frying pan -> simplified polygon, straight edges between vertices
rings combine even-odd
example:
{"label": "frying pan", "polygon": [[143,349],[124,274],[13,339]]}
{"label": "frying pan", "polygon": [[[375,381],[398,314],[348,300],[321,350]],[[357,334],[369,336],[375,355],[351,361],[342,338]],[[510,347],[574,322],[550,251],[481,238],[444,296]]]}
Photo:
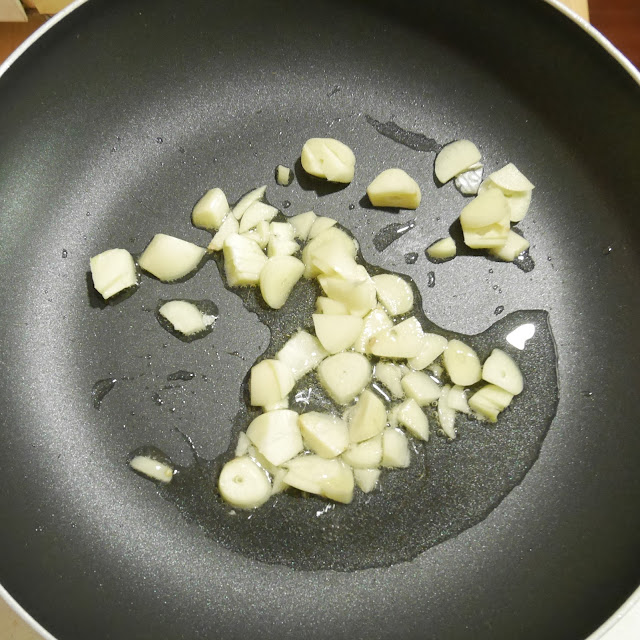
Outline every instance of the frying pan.
{"label": "frying pan", "polygon": [[[640,574],[639,527],[638,332],[640,261],[636,190],[640,184],[640,92],[638,77],[552,6],[533,0],[346,2],[172,2],[168,0],[90,1],[79,6],[32,44],[0,77],[1,353],[1,582],[19,603],[58,638],[325,638],[585,638],[633,592]],[[390,473],[368,512],[366,502],[316,515],[327,503],[289,500],[227,526],[216,521],[215,464],[235,439],[243,380],[251,363],[283,335],[277,319],[224,286],[213,261],[188,280],[168,286],[146,277],[133,297],[101,306],[87,279],[89,256],[118,245],[138,254],[159,230],[202,244],[209,240],[187,223],[191,207],[206,189],[219,185],[234,199],[265,182],[270,200],[288,214],[311,209],[334,217],[357,237],[364,261],[413,278],[429,321],[454,333],[488,335],[493,339],[512,323],[538,323],[526,374],[534,391],[493,431],[466,423],[450,448],[438,437],[418,455],[435,481],[423,494],[406,493]],[[472,255],[434,266],[422,254],[426,245],[448,233],[465,201],[451,185],[439,188],[432,177],[434,148],[462,136],[477,143],[490,171],[511,160],[537,185],[530,214],[519,226],[531,242],[532,272]],[[289,188],[271,181],[275,164],[295,165],[303,141],[312,136],[334,136],[353,147],[358,161],[354,183],[329,193],[302,176]],[[419,180],[425,199],[415,215],[372,210],[362,198],[367,182],[386,166],[403,166]],[[212,334],[187,345],[165,332],[154,317],[159,299],[211,299],[220,311]],[[170,495],[127,469],[129,453],[148,444],[160,448],[185,474],[181,492]],[[412,219],[416,227],[380,252],[372,240],[388,224]],[[92,393],[96,381],[117,380],[100,405]],[[166,380],[180,370],[196,374],[189,381]]]}

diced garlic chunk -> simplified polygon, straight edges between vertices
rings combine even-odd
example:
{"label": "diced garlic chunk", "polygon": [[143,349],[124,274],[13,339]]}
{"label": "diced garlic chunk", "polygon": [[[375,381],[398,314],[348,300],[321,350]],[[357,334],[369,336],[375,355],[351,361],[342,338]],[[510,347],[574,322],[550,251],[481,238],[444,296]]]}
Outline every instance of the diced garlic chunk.
{"label": "diced garlic chunk", "polygon": [[236,220],[240,220],[249,206],[255,202],[260,201],[263,199],[266,192],[266,185],[260,187],[250,191],[242,197],[232,209],[232,213]]}
{"label": "diced garlic chunk", "polygon": [[175,237],[164,234],[156,234],[147,246],[137,262],[141,268],[163,281],[168,282],[182,278],[195,270],[206,253],[205,249],[194,244]]}
{"label": "diced garlic chunk", "polygon": [[387,413],[383,402],[378,396],[368,389],[361,394],[353,411],[350,415],[349,424],[349,434],[350,442],[355,443],[361,442],[369,439],[381,433],[387,423]]}
{"label": "diced garlic chunk", "polygon": [[510,221],[514,223],[520,222],[526,215],[529,209],[532,197],[532,191],[512,191],[504,190],[499,187],[491,180],[487,178],[480,186],[479,193],[489,190],[497,190],[504,194],[507,199],[510,215]]}
{"label": "diced garlic chunk", "polygon": [[262,414],[252,421],[246,432],[248,437],[262,455],[266,458],[268,462],[276,466],[280,466],[303,451],[303,441],[298,422],[298,414],[294,411],[285,409]]}
{"label": "diced garlic chunk", "polygon": [[468,169],[481,160],[481,154],[475,145],[468,140],[458,140],[443,147],[435,159],[435,175],[439,182],[443,184]]}
{"label": "diced garlic chunk", "polygon": [[420,405],[414,398],[410,398],[393,409],[395,420],[399,425],[403,427],[415,437],[426,442],[429,438],[429,423],[427,417]]}
{"label": "diced garlic chunk", "polygon": [[428,375],[421,371],[413,371],[403,377],[401,383],[407,397],[412,398],[420,406],[426,406],[437,400],[440,396],[441,392],[440,386]]}
{"label": "diced garlic chunk", "polygon": [[487,384],[471,396],[468,401],[469,406],[476,414],[487,419],[492,422],[497,422],[498,414],[508,406],[511,402],[513,395],[507,391],[493,384]]}
{"label": "diced garlic chunk", "polygon": [[409,283],[402,278],[394,274],[380,274],[371,278],[375,285],[378,299],[382,304],[390,316],[400,315],[409,312],[413,306],[414,300],[413,291]]}
{"label": "diced garlic chunk", "polygon": [[523,391],[523,377],[517,364],[510,355],[499,349],[494,349],[483,365],[482,372],[482,379],[499,387],[507,391],[513,395],[517,395]]}
{"label": "diced garlic chunk", "polygon": [[378,469],[354,469],[353,473],[356,485],[365,493],[370,493],[377,486],[381,471]]}
{"label": "diced garlic chunk", "polygon": [[223,221],[219,229],[210,242],[207,248],[209,252],[222,250],[226,239],[231,235],[239,233],[239,223],[233,215],[229,214]]}
{"label": "diced garlic chunk", "polygon": [[288,221],[295,229],[295,237],[303,241],[307,240],[311,229],[317,217],[313,211],[309,211],[289,218]]}
{"label": "diced garlic chunk", "polygon": [[449,389],[447,397],[447,402],[450,408],[458,412],[469,414],[470,410],[468,403],[465,389],[458,385],[454,385]]}
{"label": "diced garlic chunk", "polygon": [[304,455],[291,460],[286,464],[287,472],[284,478],[285,483],[297,489],[322,496],[343,503],[349,503],[353,500],[354,480],[352,470],[340,460],[334,459],[326,459],[316,455]]}
{"label": "diced garlic chunk", "polygon": [[219,229],[224,219],[230,212],[230,208],[226,197],[221,188],[215,188],[207,191],[203,197],[199,200],[192,211],[192,222],[196,227],[208,230],[215,230]]}
{"label": "diced garlic chunk", "polygon": [[393,327],[393,322],[382,308],[375,308],[364,317],[364,324],[360,335],[354,344],[354,350],[361,353],[370,353],[369,344],[371,338],[386,329]]}
{"label": "diced garlic chunk", "polygon": [[349,433],[347,424],[340,418],[331,414],[318,412],[309,412],[299,415],[299,425],[305,445],[313,452],[325,458],[333,458],[344,452],[349,444]]}
{"label": "diced garlic chunk", "polygon": [[278,185],[285,186],[289,186],[293,181],[293,171],[289,168],[281,164],[277,166],[275,172],[275,178]]}
{"label": "diced garlic chunk", "polygon": [[333,138],[311,138],[305,142],[301,154],[301,164],[306,172],[317,177],[324,178],[332,182],[349,183],[354,179],[355,157],[351,149],[343,143]]}
{"label": "diced garlic chunk", "polygon": [[173,467],[158,461],[150,457],[138,455],[133,458],[129,464],[134,470],[154,480],[167,484],[172,480],[174,473]]}
{"label": "diced garlic chunk", "polygon": [[411,317],[390,328],[376,333],[370,340],[368,346],[372,354],[379,357],[392,358],[414,358],[419,354],[423,346],[423,338],[424,334],[418,320],[413,315]]}
{"label": "diced garlic chunk", "polygon": [[363,324],[363,320],[356,316],[348,315],[314,314],[312,316],[316,335],[324,348],[331,354],[335,354],[350,348],[361,333]]}
{"label": "diced garlic chunk", "polygon": [[382,383],[394,398],[402,398],[405,394],[401,382],[403,375],[403,369],[398,365],[393,363],[381,361],[376,364],[374,370],[374,377]]}
{"label": "diced garlic chunk", "polygon": [[350,444],[348,448],[343,452],[342,457],[344,461],[355,469],[377,468],[381,464],[382,458],[382,435],[380,434],[370,439],[362,442]]}
{"label": "diced garlic chunk", "polygon": [[419,352],[416,356],[408,359],[407,363],[413,370],[420,370],[424,369],[435,361],[444,351],[449,341],[444,337],[440,335],[431,333],[424,333],[421,339],[421,344]]}
{"label": "diced garlic chunk", "polygon": [[240,219],[240,233],[243,233],[255,227],[260,222],[264,221],[269,222],[275,217],[278,212],[277,208],[260,201],[255,201],[249,205]]}
{"label": "diced garlic chunk", "polygon": [[456,438],[455,421],[456,412],[449,404],[450,385],[445,385],[442,389],[441,395],[438,401],[437,415],[440,426],[442,430],[448,438],[452,440]]}
{"label": "diced garlic chunk", "polygon": [[225,273],[229,286],[236,286],[257,285],[260,281],[260,274],[267,261],[267,257],[257,243],[249,238],[235,234],[231,234],[226,239],[223,246]]}
{"label": "diced garlic chunk", "polygon": [[320,217],[316,217],[309,231],[308,238],[310,240],[315,238],[323,232],[337,224],[336,220],[329,217],[324,216]]}
{"label": "diced garlic chunk", "polygon": [[488,189],[480,194],[464,207],[460,215],[460,222],[463,230],[472,230],[486,227],[493,224],[501,223],[505,218],[509,219],[509,213],[507,199],[501,191],[494,189]]}
{"label": "diced garlic chunk", "polygon": [[443,355],[444,366],[450,378],[454,384],[465,386],[473,385],[481,379],[482,369],[479,358],[474,350],[469,346],[457,339],[449,341]]}
{"label": "diced garlic chunk", "polygon": [[518,192],[531,191],[536,187],[521,173],[513,163],[509,163],[499,170],[489,175],[488,179],[490,180],[503,191]]}
{"label": "diced garlic chunk", "polygon": [[315,337],[304,331],[299,331],[291,337],[277,354],[276,358],[287,366],[291,371],[293,376],[296,381],[317,367],[328,354]]}
{"label": "diced garlic chunk", "polygon": [[392,168],[381,172],[367,187],[367,194],[371,203],[375,207],[390,207],[408,209],[415,209],[419,206],[421,199],[421,192],[417,182],[401,169],[397,168]]}
{"label": "diced garlic chunk", "polygon": [[376,305],[377,301],[376,286],[364,270],[364,277],[352,280],[346,280],[338,276],[318,276],[318,281],[326,296],[343,303],[349,312],[362,317],[369,313]]}
{"label": "diced garlic chunk", "polygon": [[163,304],[157,312],[168,321],[176,331],[188,336],[197,334],[207,329],[214,324],[216,317],[203,313],[195,304],[182,300],[173,300]]}
{"label": "diced garlic chunk", "polygon": [[298,243],[294,241],[295,235],[295,228],[289,222],[271,222],[269,228],[268,249],[267,254],[270,258],[276,255],[292,255],[298,251],[299,247]]}
{"label": "diced garlic chunk", "polygon": [[530,244],[527,240],[514,231],[509,231],[505,244],[502,247],[490,249],[490,253],[501,260],[510,262],[515,260],[520,254],[529,248]]}
{"label": "diced garlic chunk", "polygon": [[352,352],[343,352],[326,358],[318,367],[318,377],[323,387],[334,401],[338,404],[348,404],[359,395],[371,380],[371,366],[369,360],[361,354]]}
{"label": "diced garlic chunk", "polygon": [[389,428],[385,428],[382,435],[382,444],[383,452],[381,466],[389,468],[407,468],[410,464],[410,453],[408,441],[404,433],[398,429]]}
{"label": "diced garlic chunk", "polygon": [[225,464],[221,471],[218,483],[218,488],[223,499],[236,508],[250,509],[255,508],[265,503],[272,494],[272,487],[266,472],[247,456],[242,456],[233,459]]}
{"label": "diced garlic chunk", "polygon": [[274,309],[280,309],[285,303],[295,285],[302,276],[304,269],[304,264],[298,259],[292,256],[275,256],[267,259],[259,274],[259,283],[262,296],[267,305]]}
{"label": "diced garlic chunk", "polygon": [[293,387],[295,383],[292,372],[289,367],[279,360],[273,359],[264,359],[251,368],[250,379],[250,399],[251,405],[264,407],[273,405],[279,402],[286,397]]}
{"label": "diced garlic chunk", "polygon": [[450,236],[437,241],[428,247],[426,251],[429,257],[435,260],[448,260],[456,256],[457,250],[455,242]]}
{"label": "diced garlic chunk", "polygon": [[110,249],[90,258],[90,264],[92,279],[95,288],[105,300],[130,287],[138,285],[135,263],[130,253],[124,249]]}
{"label": "diced garlic chunk", "polygon": [[346,305],[342,303],[320,295],[316,300],[316,312],[321,313],[335,315],[346,315],[348,312]]}

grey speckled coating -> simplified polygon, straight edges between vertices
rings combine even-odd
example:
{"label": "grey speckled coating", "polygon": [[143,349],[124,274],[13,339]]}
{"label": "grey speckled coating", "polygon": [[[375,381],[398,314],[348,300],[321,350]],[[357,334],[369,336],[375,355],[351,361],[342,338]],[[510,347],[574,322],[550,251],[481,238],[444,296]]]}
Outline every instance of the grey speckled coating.
{"label": "grey speckled coating", "polygon": [[[0,581],[58,639],[235,638],[583,638],[606,618],[636,586],[640,576],[637,371],[640,262],[636,190],[640,182],[640,87],[590,38],[552,8],[534,0],[424,2],[238,2],[231,5],[208,1],[90,0],[35,43],[0,79],[0,362],[3,378],[0,390],[1,548]],[[404,563],[357,571],[309,571],[261,563],[219,545],[125,464],[130,450],[153,442],[181,465],[191,464],[191,451],[176,427],[193,439],[199,455],[210,460],[228,448],[240,387],[248,365],[269,345],[269,331],[222,284],[213,265],[205,265],[196,277],[173,286],[180,298],[215,300],[221,317],[209,337],[185,345],[158,326],[155,311],[168,288],[147,277],[133,297],[105,308],[90,305],[86,276],[89,256],[118,245],[139,253],[156,230],[204,243],[207,236],[187,224],[188,213],[202,191],[219,184],[233,199],[263,181],[274,204],[290,201],[287,214],[311,209],[335,217],[359,238],[364,259],[415,279],[430,321],[459,333],[480,333],[496,321],[495,310],[545,309],[556,339],[560,393],[558,412],[530,471],[484,520]],[[451,184],[437,189],[432,178],[433,154],[404,146],[377,132],[370,120],[393,123],[441,144],[464,136],[477,142],[490,171],[513,160],[537,186],[530,215],[519,226],[532,243],[533,272],[467,255],[437,266],[426,261],[422,249],[447,233],[464,200]],[[275,164],[294,166],[303,141],[312,135],[335,136],[351,145],[358,159],[356,179],[346,188],[324,196],[299,179],[285,189],[272,181]],[[364,188],[382,165],[410,168],[423,190],[423,203],[415,215],[386,213],[360,206]],[[380,254],[371,240],[385,224],[415,218],[417,225]],[[118,379],[97,412],[90,393],[96,380]],[[167,376],[179,370],[196,372],[194,380],[168,383]],[[421,254],[415,264],[405,264],[409,251]],[[427,287],[428,272],[435,272],[436,287]]]}

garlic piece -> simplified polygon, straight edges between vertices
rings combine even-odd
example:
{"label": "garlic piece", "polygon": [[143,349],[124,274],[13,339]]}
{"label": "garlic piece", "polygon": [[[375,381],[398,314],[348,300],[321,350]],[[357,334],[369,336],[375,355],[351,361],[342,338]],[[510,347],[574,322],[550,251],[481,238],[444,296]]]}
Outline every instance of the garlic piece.
{"label": "garlic piece", "polygon": [[286,302],[293,288],[302,276],[304,269],[304,264],[298,259],[292,256],[275,256],[267,259],[259,274],[259,284],[262,296],[265,302],[273,309],[280,309]]}
{"label": "garlic piece", "polygon": [[499,387],[507,391],[513,395],[517,395],[523,391],[523,377],[518,366],[511,356],[499,349],[494,349],[483,365],[482,374],[482,379]]}
{"label": "garlic piece", "polygon": [[192,224],[197,227],[208,230],[215,230],[219,229],[224,219],[230,212],[230,208],[225,193],[219,188],[215,188],[207,191],[203,197],[197,202],[192,211]]}
{"label": "garlic piece", "polygon": [[298,422],[298,414],[294,411],[283,409],[262,414],[253,420],[246,431],[247,436],[269,463],[280,466],[303,451],[303,441]]}
{"label": "garlic piece", "polygon": [[207,329],[214,324],[216,317],[205,314],[194,304],[183,300],[173,300],[164,304],[159,308],[158,313],[168,321],[175,330],[187,336],[194,335]]}
{"label": "garlic piece", "polygon": [[301,154],[301,164],[306,172],[317,177],[324,178],[332,182],[349,183],[353,180],[355,167],[355,157],[351,149],[343,143],[333,138],[311,138],[305,142]]}
{"label": "garlic piece", "polygon": [[110,249],[90,258],[90,266],[93,283],[96,290],[106,299],[112,297],[128,288],[138,284],[135,263],[130,253],[124,249]]}
{"label": "garlic piece", "polygon": [[382,304],[390,316],[400,315],[409,312],[413,306],[414,301],[413,290],[407,281],[400,277],[394,274],[380,274],[371,278],[375,285],[378,299]]}
{"label": "garlic piece", "polygon": [[449,376],[454,384],[465,386],[469,386],[478,382],[481,378],[482,368],[478,357],[475,351],[470,347],[459,340],[456,339],[449,341],[443,355],[444,365]]}
{"label": "garlic piece", "polygon": [[134,470],[154,480],[167,484],[172,480],[175,471],[168,465],[147,456],[139,456],[134,457],[129,464]]}
{"label": "garlic piece", "polygon": [[457,250],[454,239],[450,237],[446,237],[435,242],[426,249],[427,253],[429,257],[435,260],[448,260],[456,256]]}
{"label": "garlic piece", "polygon": [[340,418],[330,414],[318,412],[309,412],[299,415],[298,423],[306,446],[315,453],[325,458],[333,458],[344,452],[349,445],[349,433],[347,424]]}
{"label": "garlic piece", "polygon": [[343,352],[324,359],[317,369],[320,382],[332,399],[338,404],[348,404],[358,396],[368,384],[371,378],[371,365],[368,359],[359,353],[349,352]]}
{"label": "garlic piece", "polygon": [[175,237],[164,234],[156,234],[140,256],[138,263],[142,269],[150,273],[162,281],[169,282],[182,278],[195,270],[206,253],[205,249],[194,244]]}
{"label": "garlic piece", "polygon": [[475,145],[468,140],[458,140],[443,147],[435,159],[435,175],[439,182],[443,184],[468,169],[481,160],[481,154]]}
{"label": "garlic piece", "polygon": [[272,487],[266,473],[252,460],[246,456],[242,456],[233,459],[225,464],[222,468],[218,482],[218,488],[223,499],[234,507],[246,509],[256,508],[268,500],[272,493]]}
{"label": "garlic piece", "polygon": [[366,190],[371,204],[375,207],[390,207],[406,209],[415,209],[419,206],[421,199],[421,192],[417,182],[401,169],[397,168],[392,168],[381,172],[369,185]]}

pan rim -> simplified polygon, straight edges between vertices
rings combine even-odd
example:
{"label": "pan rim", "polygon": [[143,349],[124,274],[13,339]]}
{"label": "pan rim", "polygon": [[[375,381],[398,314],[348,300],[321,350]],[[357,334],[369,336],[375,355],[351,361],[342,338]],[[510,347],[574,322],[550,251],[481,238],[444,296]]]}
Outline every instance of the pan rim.
{"label": "pan rim", "polygon": [[[542,0],[548,5],[556,9],[579,27],[606,51],[629,75],[640,87],[640,70],[605,36],[575,11],[567,6],[560,0]],[[75,0],[50,18],[25,40],[0,66],[0,79],[23,54],[51,29],[68,15],[90,0]],[[616,611],[598,628],[585,639],[588,640],[605,640],[606,636],[636,607],[640,607],[640,584]],[[31,615],[10,593],[0,581],[0,597],[16,615],[44,640],[58,640]]]}

